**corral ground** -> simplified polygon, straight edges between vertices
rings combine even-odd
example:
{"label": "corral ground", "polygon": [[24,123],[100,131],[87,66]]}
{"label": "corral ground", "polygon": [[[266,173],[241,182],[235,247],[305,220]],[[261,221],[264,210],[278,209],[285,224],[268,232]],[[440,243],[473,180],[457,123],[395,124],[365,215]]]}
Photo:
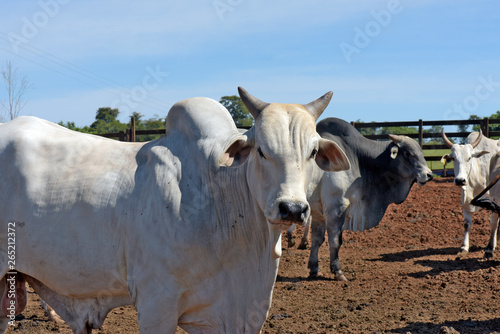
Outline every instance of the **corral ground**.
{"label": "corral ground", "polygon": [[[459,207],[460,189],[454,186],[451,178],[439,178],[422,187],[415,185],[404,203],[390,206],[379,226],[364,232],[344,232],[344,244],[340,254],[344,271],[350,282],[336,282],[328,271],[329,256],[326,241],[320,251],[320,267],[325,276],[319,280],[308,280],[307,260],[310,250],[284,249],[274,293],[273,303],[262,333],[404,333],[421,334],[456,333],[467,334],[500,333],[500,298],[499,291],[500,255],[495,255],[494,260],[483,261],[483,249],[489,238],[489,212],[483,211],[475,214],[471,237],[471,251],[467,256],[456,257],[463,238],[463,217]],[[37,295],[31,292],[29,296],[31,302],[14,326],[10,326],[7,333],[72,333],[66,326],[49,322],[40,307]],[[93,332],[99,333],[138,333],[136,314],[132,307],[123,307],[112,310],[102,329]],[[301,230],[295,237],[298,245]]]}

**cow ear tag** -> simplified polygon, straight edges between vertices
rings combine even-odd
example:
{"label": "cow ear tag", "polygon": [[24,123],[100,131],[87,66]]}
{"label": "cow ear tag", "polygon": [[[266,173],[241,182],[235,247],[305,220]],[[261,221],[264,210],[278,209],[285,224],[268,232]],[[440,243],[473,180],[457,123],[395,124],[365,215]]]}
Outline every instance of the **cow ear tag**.
{"label": "cow ear tag", "polygon": [[398,152],[398,148],[397,146],[393,146],[391,149],[391,157],[392,159],[396,159]]}

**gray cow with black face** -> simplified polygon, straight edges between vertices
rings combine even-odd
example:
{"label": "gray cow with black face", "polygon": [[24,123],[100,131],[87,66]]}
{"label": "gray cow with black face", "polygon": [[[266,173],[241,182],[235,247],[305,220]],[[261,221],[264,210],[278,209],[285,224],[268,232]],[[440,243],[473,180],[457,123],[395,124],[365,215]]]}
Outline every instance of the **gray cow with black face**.
{"label": "gray cow with black face", "polygon": [[311,207],[312,218],[311,229],[311,252],[308,265],[311,278],[319,275],[318,256],[318,251],[325,238],[325,230],[328,234],[330,250],[330,268],[337,280],[347,280],[341,269],[339,258],[339,252],[342,242],[342,230],[362,231],[374,227],[379,224],[389,204],[394,203],[399,204],[405,200],[412,186],[416,182],[422,185],[431,180],[433,176],[425,161],[421,149],[414,139],[404,136],[389,135],[390,141],[376,141],[365,138],[351,124],[336,118],[328,118],[317,123],[317,132],[325,139],[333,141],[339,145],[348,157],[352,168],[348,170],[334,173],[324,172],[317,167],[309,191],[309,200]]}

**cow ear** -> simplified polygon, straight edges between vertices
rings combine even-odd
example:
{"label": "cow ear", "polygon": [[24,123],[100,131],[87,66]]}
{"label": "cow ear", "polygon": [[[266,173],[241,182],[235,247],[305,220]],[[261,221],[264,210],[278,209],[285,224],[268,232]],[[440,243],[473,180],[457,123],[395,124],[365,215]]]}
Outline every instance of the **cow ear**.
{"label": "cow ear", "polygon": [[391,156],[390,154],[391,159],[396,159],[397,156],[399,151],[399,147],[395,145],[391,149]]}
{"label": "cow ear", "polygon": [[231,143],[224,151],[218,162],[220,167],[239,167],[245,163],[250,153],[253,146],[249,142],[246,136],[242,136],[231,142]]}
{"label": "cow ear", "polygon": [[445,165],[449,162],[453,160],[453,158],[449,155],[447,154],[443,156],[440,161],[441,161],[442,164]]}
{"label": "cow ear", "polygon": [[330,140],[320,139],[318,152],[316,155],[315,160],[317,164],[322,170],[331,172],[336,171],[341,171],[348,170],[350,166],[349,160],[341,148],[334,142]]}

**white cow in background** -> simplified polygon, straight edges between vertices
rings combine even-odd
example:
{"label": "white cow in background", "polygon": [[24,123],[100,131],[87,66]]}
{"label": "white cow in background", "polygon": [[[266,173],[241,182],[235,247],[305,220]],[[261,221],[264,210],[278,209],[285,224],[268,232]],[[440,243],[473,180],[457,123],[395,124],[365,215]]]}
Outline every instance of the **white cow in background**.
{"label": "white cow in background", "polygon": [[148,143],[125,143],[72,131],[35,117],[20,117],[2,126],[0,132],[0,227],[4,236],[11,227],[15,241],[15,264],[10,256],[10,238],[0,239],[1,284],[1,331],[5,330],[9,321],[24,308],[26,298],[25,281],[47,302],[77,334],[89,333],[102,325],[108,312],[115,307],[132,304],[138,310],[140,333],[174,333],[178,325],[190,333],[258,333],[268,315],[281,249],[281,231],[294,223],[304,223],[311,213],[306,198],[309,171],[317,164],[327,171],[344,170],[350,167],[346,156],[336,144],[319,136],[315,129],[315,122],[329,103],[332,92],[307,105],[264,103],[240,88],[240,96],[255,119],[255,126],[244,135],[239,133],[226,109],[216,101],[205,98],[192,98],[176,103],[169,112],[166,121],[166,136]]}
{"label": "white cow in background", "polygon": [[[454,184],[461,187],[461,203],[464,219],[464,237],[462,245],[459,252],[459,255],[467,254],[469,250],[469,236],[472,224],[473,213],[479,211],[478,207],[471,205],[471,200],[483,190],[488,184],[490,172],[490,162],[492,155],[500,150],[499,141],[490,139],[483,136],[481,132],[472,132],[467,138],[467,144],[462,145],[452,143],[447,137],[443,128],[442,135],[443,139],[446,145],[451,149],[451,153],[443,156],[442,163],[453,161],[454,165]],[[498,213],[492,212],[490,219],[490,225],[492,230],[497,225],[498,217]],[[485,253],[486,258],[492,257],[493,249],[486,248]],[[496,237],[496,227],[495,229],[495,239]]]}
{"label": "white cow in background", "polygon": [[500,152],[498,152],[490,159],[490,165],[489,183],[488,187],[491,187],[488,192],[485,188],[481,193],[485,190],[487,195],[489,191],[489,197],[485,197],[478,195],[471,202],[471,204],[491,210],[492,212],[490,220],[490,237],[489,242],[485,250],[485,258],[492,258],[497,244],[497,238],[499,223],[500,205],[499,207],[500,199],[500,185],[498,182],[498,178],[500,178]]}

